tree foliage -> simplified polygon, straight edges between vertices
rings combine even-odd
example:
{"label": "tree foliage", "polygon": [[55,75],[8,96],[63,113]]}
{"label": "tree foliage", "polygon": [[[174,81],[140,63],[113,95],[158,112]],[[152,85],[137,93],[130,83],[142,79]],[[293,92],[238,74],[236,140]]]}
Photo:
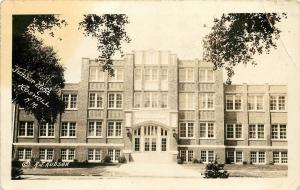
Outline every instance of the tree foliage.
{"label": "tree foliage", "polygon": [[234,67],[240,63],[245,64],[252,63],[250,64],[256,65],[254,58],[255,54],[270,53],[271,48],[277,48],[276,42],[280,37],[281,30],[277,28],[276,24],[282,21],[283,18],[287,18],[285,13],[280,14],[278,13],[232,13],[228,14],[223,14],[220,19],[215,19],[211,32],[204,38],[204,55],[203,53],[204,60],[214,63],[214,69],[221,68],[225,68],[228,77],[226,83],[231,84],[231,79],[234,74]]}
{"label": "tree foliage", "polygon": [[50,36],[54,36],[52,29],[55,27],[61,27],[67,24],[65,21],[60,19],[55,15],[15,15],[13,18],[13,31],[12,64],[13,69],[12,78],[12,93],[13,103],[14,103],[25,109],[25,111],[34,115],[39,122],[54,122],[58,114],[64,111],[64,103],[60,97],[60,91],[64,86],[64,69],[60,63],[60,60],[53,48],[44,44],[42,40],[37,38],[35,35],[36,32],[43,33],[48,31]]}
{"label": "tree foliage", "polygon": [[123,54],[122,49],[122,44],[125,42],[129,43],[131,40],[127,34],[125,27],[129,22],[127,15],[123,14],[105,14],[100,16],[93,14],[85,15],[83,21],[79,23],[79,28],[84,30],[83,34],[86,36],[89,36],[97,39],[97,48],[100,54],[96,60],[100,62],[102,65],[103,70],[107,70],[110,75],[114,75],[112,65],[113,65],[112,61],[112,57],[118,52]]}

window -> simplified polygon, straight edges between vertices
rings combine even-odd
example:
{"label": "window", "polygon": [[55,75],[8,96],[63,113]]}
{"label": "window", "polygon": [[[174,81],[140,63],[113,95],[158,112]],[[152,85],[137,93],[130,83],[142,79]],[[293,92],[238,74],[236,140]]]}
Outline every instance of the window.
{"label": "window", "polygon": [[32,149],[26,148],[20,148],[22,149],[18,149],[18,153],[17,156],[18,160],[22,161],[29,160],[31,159],[32,155]]}
{"label": "window", "polygon": [[109,81],[112,82],[118,82],[123,81],[123,68],[114,68],[114,74],[113,76],[109,76]]}
{"label": "window", "polygon": [[140,108],[142,106],[141,103],[142,102],[141,97],[141,93],[139,92],[135,92],[134,95],[134,107],[136,108]]}
{"label": "window", "polygon": [[108,128],[107,133],[108,137],[121,137],[122,135],[122,123],[117,121],[109,121],[108,124]]}
{"label": "window", "polygon": [[275,111],[282,111],[286,110],[286,97],[284,96],[270,96],[270,110]]}
{"label": "window", "polygon": [[193,138],[194,136],[194,123],[189,122],[187,123],[180,123],[180,138]]}
{"label": "window", "polygon": [[286,139],[287,137],[287,129],[286,124],[273,124],[271,125],[272,129],[272,133],[271,135],[272,139]]}
{"label": "window", "polygon": [[286,164],[288,163],[287,152],[273,152],[273,160],[274,164]]}
{"label": "window", "polygon": [[231,163],[242,163],[243,161],[243,152],[239,151],[227,151],[227,158],[230,162]]}
{"label": "window", "polygon": [[214,80],[214,73],[212,69],[199,69],[199,82],[213,82]]}
{"label": "window", "polygon": [[264,125],[262,124],[249,124],[249,139],[262,139],[266,138],[264,136]]}
{"label": "window", "polygon": [[205,138],[203,139],[210,138],[214,138],[214,123],[209,123],[209,122],[207,123],[200,123],[200,138]]}
{"label": "window", "polygon": [[88,161],[91,162],[100,162],[101,160],[101,150],[99,149],[88,149]]}
{"label": "window", "polygon": [[120,93],[110,93],[108,96],[108,108],[122,108],[122,94]]}
{"label": "window", "polygon": [[214,162],[215,158],[215,156],[214,151],[208,151],[202,150],[200,153],[200,158],[203,163],[210,163]]}
{"label": "window", "polygon": [[159,93],[153,92],[145,92],[144,95],[144,107],[148,108],[152,107],[150,108],[157,108],[159,104],[159,99],[158,97]]}
{"label": "window", "polygon": [[179,93],[179,108],[185,110],[190,110],[194,109],[194,93]]}
{"label": "window", "polygon": [[214,94],[212,93],[200,93],[199,96],[199,109],[205,110],[209,110],[214,109]]}
{"label": "window", "polygon": [[53,160],[54,150],[52,149],[40,149],[39,152],[39,159],[42,161],[51,161]]}
{"label": "window", "polygon": [[118,161],[118,160],[120,156],[120,150],[112,149],[108,149],[108,155],[110,158],[112,162],[114,162]]}
{"label": "window", "polygon": [[226,110],[240,110],[242,109],[242,105],[241,96],[239,95],[226,95]]}
{"label": "window", "polygon": [[104,76],[105,72],[103,72],[102,68],[98,67],[90,67],[90,71],[89,75],[90,81],[99,82],[104,82]]}
{"label": "window", "polygon": [[263,104],[263,97],[262,95],[259,95],[255,96],[248,96],[248,110],[262,110],[264,109]]}
{"label": "window", "polygon": [[142,80],[142,70],[139,68],[135,68],[134,71],[134,80]]}
{"label": "window", "polygon": [[19,127],[18,136],[21,137],[32,137],[34,136],[33,133],[34,135],[33,130],[33,122],[23,122],[23,121],[19,123]]}
{"label": "window", "polygon": [[163,68],[162,70],[161,68],[161,80],[163,81],[167,81],[168,79],[168,70]]}
{"label": "window", "polygon": [[62,97],[65,105],[65,109],[76,109],[77,107],[77,95],[75,94],[63,94]]}
{"label": "window", "polygon": [[226,124],[226,138],[229,139],[241,139],[242,137],[242,125],[240,124]]}
{"label": "window", "polygon": [[61,157],[62,161],[74,161],[75,157],[75,150],[73,149],[61,149]]}
{"label": "window", "polygon": [[193,68],[183,68],[179,69],[179,82],[194,82],[194,72]]}
{"label": "window", "polygon": [[39,136],[42,137],[54,137],[54,124],[50,123],[41,123],[39,132]]}
{"label": "window", "polygon": [[158,69],[156,68],[146,68],[145,71],[145,81],[157,81],[158,79]]}
{"label": "window", "polygon": [[183,162],[192,162],[194,157],[193,150],[180,150],[180,157],[181,157]]}
{"label": "window", "polygon": [[266,162],[265,156],[265,152],[250,152],[250,161],[254,164],[265,164]]}
{"label": "window", "polygon": [[76,123],[74,122],[63,122],[62,124],[61,133],[61,137],[76,137]]}
{"label": "window", "polygon": [[101,137],[102,135],[102,122],[100,121],[90,121],[88,124],[88,136],[91,137]]}
{"label": "window", "polygon": [[167,108],[168,106],[168,93],[162,93],[161,96],[161,107],[163,108]]}
{"label": "window", "polygon": [[103,108],[103,93],[97,92],[92,92],[94,93],[90,93],[89,96],[89,108]]}

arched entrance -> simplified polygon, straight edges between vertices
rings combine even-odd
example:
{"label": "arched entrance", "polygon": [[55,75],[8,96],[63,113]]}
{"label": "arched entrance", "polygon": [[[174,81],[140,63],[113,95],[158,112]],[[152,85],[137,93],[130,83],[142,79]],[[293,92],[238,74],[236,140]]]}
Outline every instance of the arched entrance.
{"label": "arched entrance", "polygon": [[136,152],[164,152],[168,151],[169,147],[169,138],[170,134],[169,130],[164,127],[158,125],[152,124],[145,124],[147,125],[143,125],[136,127],[133,131],[133,150]]}

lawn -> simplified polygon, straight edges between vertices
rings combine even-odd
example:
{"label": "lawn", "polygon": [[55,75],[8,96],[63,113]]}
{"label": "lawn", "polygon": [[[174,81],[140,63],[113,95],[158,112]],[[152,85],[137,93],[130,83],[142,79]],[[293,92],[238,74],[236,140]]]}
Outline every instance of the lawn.
{"label": "lawn", "polygon": [[[230,173],[230,177],[264,177],[268,178],[277,177],[287,177],[288,166],[286,165],[249,165],[251,164],[244,165],[232,164],[228,164],[223,168],[226,170]],[[184,164],[183,167],[196,170],[201,172],[202,174],[205,170],[205,164]]]}

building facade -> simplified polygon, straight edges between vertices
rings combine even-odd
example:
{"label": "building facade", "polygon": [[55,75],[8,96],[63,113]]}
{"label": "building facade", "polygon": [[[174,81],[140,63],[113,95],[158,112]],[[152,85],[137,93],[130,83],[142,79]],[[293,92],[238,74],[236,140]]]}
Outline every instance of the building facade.
{"label": "building facade", "polygon": [[139,155],[159,154],[161,157],[168,156],[174,159],[179,156],[187,163],[196,159],[206,163],[211,161],[238,163],[268,164],[272,162],[276,164],[287,164],[287,87],[283,85],[246,85],[223,85],[223,72],[219,70],[213,71],[212,64],[197,60],[180,60],[176,55],[166,51],[149,51],[136,51],[131,54],[126,54],[123,60],[114,60],[115,76],[108,76],[95,61],[87,58],[82,58],[81,78],[80,83],[66,84],[61,96],[65,103],[65,112],[60,115],[55,124],[45,123],[39,124],[32,115],[25,113],[23,109],[18,109],[15,114],[13,145],[13,158],[21,160],[36,158],[45,161],[60,159],[67,162],[72,160],[95,162],[101,161],[107,155],[115,162],[123,154],[127,160],[132,161]]}

